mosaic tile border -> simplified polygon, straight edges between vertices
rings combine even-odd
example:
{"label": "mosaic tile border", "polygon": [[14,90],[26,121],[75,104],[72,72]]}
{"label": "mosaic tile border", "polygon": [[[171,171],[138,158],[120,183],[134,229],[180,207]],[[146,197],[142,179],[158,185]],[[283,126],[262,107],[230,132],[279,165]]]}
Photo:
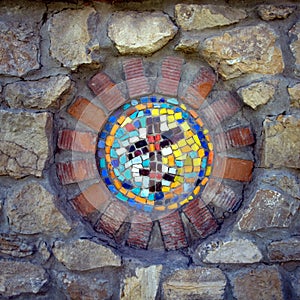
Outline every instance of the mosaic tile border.
{"label": "mosaic tile border", "polygon": [[[63,185],[86,183],[81,189],[81,193],[69,201],[82,217],[90,222],[95,230],[113,238],[119,244],[141,249],[152,249],[152,237],[157,223],[165,250],[175,250],[187,247],[193,242],[188,237],[186,231],[187,222],[183,220],[183,214],[201,240],[217,230],[222,220],[215,212],[214,209],[229,213],[236,210],[241,200],[222,179],[234,180],[242,184],[251,180],[253,161],[227,156],[226,150],[250,146],[255,142],[250,126],[235,127],[224,132],[221,124],[238,112],[240,108],[239,102],[227,91],[209,101],[206,100],[216,81],[215,76],[211,69],[200,67],[198,73],[190,85],[180,81],[183,61],[180,57],[167,57],[162,61],[160,74],[153,85],[145,75],[143,60],[137,57],[123,61],[123,69],[126,79],[125,83],[115,84],[107,74],[101,72],[92,77],[88,84],[96,97],[91,101],[80,96],[68,107],[68,114],[91,129],[85,131],[80,128],[60,130],[58,141],[58,146],[61,150],[83,153],[82,159],[56,163],[58,177]],[[199,119],[202,135],[206,129],[202,128],[204,123],[213,136],[204,136],[205,145],[199,144],[204,150],[204,155],[209,163],[203,170],[205,182],[203,191],[191,191],[192,198],[185,197],[163,205],[150,205],[149,201],[159,201],[159,191],[162,187],[158,185],[157,198],[152,199],[146,196],[136,195],[137,199],[133,202],[122,197],[129,192],[123,185],[124,181],[120,180],[117,185],[111,185],[112,177],[108,174],[116,167],[117,161],[108,168],[102,156],[111,153],[115,141],[111,139],[107,145],[107,137],[114,129],[117,133],[116,123],[122,115],[126,114],[128,131],[132,130],[130,115],[148,110],[154,119],[163,116],[161,109],[180,109],[181,113],[186,112],[193,121]],[[161,136],[155,141],[156,134],[148,140],[146,133],[142,147],[152,147],[156,152],[163,141]],[[164,207],[164,213],[153,216],[149,212],[159,212],[159,206]],[[84,155],[96,153],[96,160],[84,158]],[[165,155],[170,152],[169,145],[163,144]],[[151,106],[141,110],[136,109],[137,105]],[[130,152],[130,144],[125,150]],[[133,144],[140,142],[131,140]],[[90,179],[91,185],[86,186]],[[167,103],[170,107],[164,107]],[[143,144],[147,140],[147,146]],[[190,127],[193,125],[186,122]]]}

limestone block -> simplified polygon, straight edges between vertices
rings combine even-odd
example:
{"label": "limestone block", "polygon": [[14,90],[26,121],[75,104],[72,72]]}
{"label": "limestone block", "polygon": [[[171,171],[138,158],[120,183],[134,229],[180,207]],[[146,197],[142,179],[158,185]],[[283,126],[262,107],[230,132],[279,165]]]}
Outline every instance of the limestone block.
{"label": "limestone block", "polygon": [[300,83],[298,83],[292,86],[288,87],[288,91],[290,98],[291,103],[291,107],[300,108]]}
{"label": "limestone block", "polygon": [[269,244],[267,248],[270,261],[275,262],[280,262],[295,261],[299,261],[300,259],[300,239],[298,238],[290,238],[290,239],[278,241],[275,241]]}
{"label": "limestone block", "polygon": [[267,21],[273,20],[276,19],[284,19],[286,18],[295,11],[296,7],[297,6],[279,5],[260,5],[258,8],[258,13],[261,19]]}

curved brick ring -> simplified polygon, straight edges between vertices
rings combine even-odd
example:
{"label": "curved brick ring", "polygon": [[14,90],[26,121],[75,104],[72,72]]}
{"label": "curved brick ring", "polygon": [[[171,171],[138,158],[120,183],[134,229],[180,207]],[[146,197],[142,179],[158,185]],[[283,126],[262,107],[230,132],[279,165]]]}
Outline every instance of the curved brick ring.
{"label": "curved brick ring", "polygon": [[81,193],[71,200],[73,207],[94,226],[96,231],[104,233],[119,242],[134,248],[151,249],[151,238],[155,224],[159,223],[160,235],[166,250],[175,250],[186,247],[191,243],[186,234],[186,226],[191,226],[199,238],[204,238],[217,230],[222,219],[213,210],[222,210],[222,216],[237,209],[241,199],[237,197],[229,185],[222,183],[223,178],[244,183],[251,180],[253,161],[226,156],[227,149],[248,146],[254,143],[254,137],[249,126],[231,128],[227,131],[222,130],[222,122],[235,114],[240,108],[238,101],[229,93],[222,93],[221,97],[207,101],[207,97],[215,84],[215,76],[211,70],[202,67],[192,83],[188,85],[180,81],[183,60],[175,57],[166,57],[162,63],[161,76],[155,80],[146,78],[142,59],[136,58],[126,60],[123,65],[127,85],[115,84],[108,75],[102,72],[95,75],[89,82],[89,86],[96,96],[92,101],[79,97],[68,109],[69,114],[90,128],[91,132],[66,129],[59,132],[58,145],[60,149],[84,153],[96,153],[96,159],[83,159],[57,163],[57,173],[63,185],[92,181],[88,187],[81,187]]}

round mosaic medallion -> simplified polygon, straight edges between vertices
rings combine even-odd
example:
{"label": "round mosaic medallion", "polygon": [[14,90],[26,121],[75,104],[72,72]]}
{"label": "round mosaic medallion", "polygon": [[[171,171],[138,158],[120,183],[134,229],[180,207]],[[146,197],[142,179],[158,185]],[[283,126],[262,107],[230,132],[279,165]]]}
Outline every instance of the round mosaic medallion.
{"label": "round mosaic medallion", "polygon": [[184,104],[180,104],[176,98],[160,98],[153,97],[144,97],[139,100],[133,100],[111,115],[99,135],[97,157],[100,175],[110,191],[114,194],[116,198],[132,207],[147,212],[173,210],[187,203],[200,194],[208,180],[213,159],[213,147],[208,134],[208,130],[203,127],[203,123],[195,111],[187,109]]}

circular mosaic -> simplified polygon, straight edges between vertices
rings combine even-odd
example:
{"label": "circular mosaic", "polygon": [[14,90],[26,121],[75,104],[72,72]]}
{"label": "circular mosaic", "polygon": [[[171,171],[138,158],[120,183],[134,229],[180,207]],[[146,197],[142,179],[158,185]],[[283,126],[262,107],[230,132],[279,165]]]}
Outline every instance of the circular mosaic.
{"label": "circular mosaic", "polygon": [[97,151],[97,158],[100,175],[110,191],[114,194],[116,198],[132,207],[146,212],[172,210],[176,209],[192,200],[200,194],[207,182],[211,171],[213,159],[213,147],[207,130],[203,125],[202,121],[194,110],[188,110],[184,104],[180,104],[176,98],[160,98],[153,97],[144,97],[139,100],[133,100],[111,115],[99,135]]}

